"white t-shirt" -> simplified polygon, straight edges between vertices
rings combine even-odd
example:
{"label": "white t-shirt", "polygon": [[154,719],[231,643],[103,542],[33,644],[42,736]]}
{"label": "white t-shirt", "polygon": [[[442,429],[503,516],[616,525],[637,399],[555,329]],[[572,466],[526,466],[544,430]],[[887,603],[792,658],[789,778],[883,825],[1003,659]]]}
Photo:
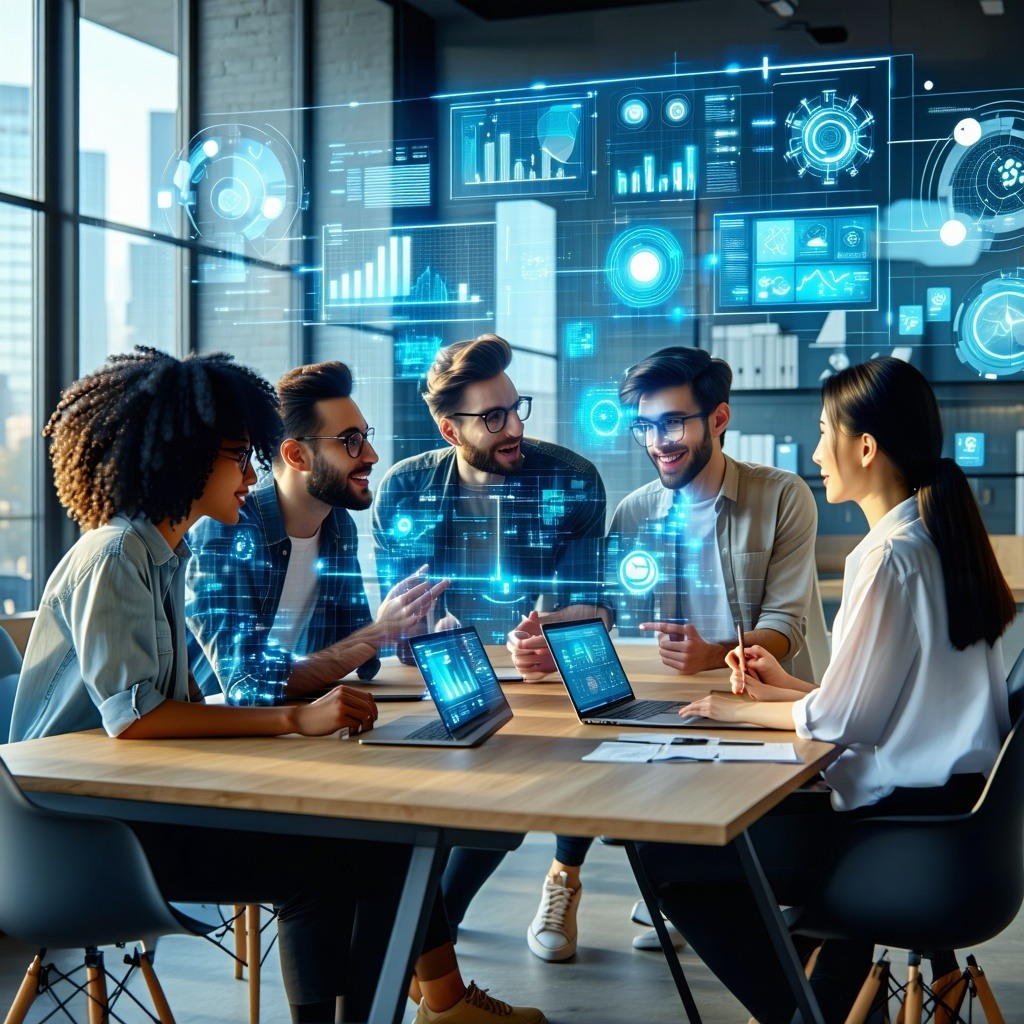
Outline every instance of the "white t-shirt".
{"label": "white t-shirt", "polygon": [[839,811],[874,804],[898,787],[938,787],[956,773],[988,773],[1010,728],[1005,673],[1000,644],[977,643],[960,652],[949,641],[944,581],[939,554],[918,515],[916,496],[910,498],[887,513],[846,559],[842,603],[834,623],[832,659],[819,688],[793,704],[794,725],[799,736],[840,744],[848,748],[823,774],[833,789],[832,804]]}
{"label": "white t-shirt", "polygon": [[681,491],[673,504],[666,526],[667,535],[678,543],[674,579],[668,582],[676,587],[678,610],[672,615],[688,618],[703,639],[709,642],[719,642],[736,636],[728,600],[717,538],[718,495],[701,502],[690,501]]}
{"label": "white t-shirt", "polygon": [[289,538],[291,549],[288,565],[279,603],[269,640],[292,654],[306,654],[305,645],[306,632],[318,594],[318,576],[316,567],[319,551],[320,535],[319,531],[311,538]]}

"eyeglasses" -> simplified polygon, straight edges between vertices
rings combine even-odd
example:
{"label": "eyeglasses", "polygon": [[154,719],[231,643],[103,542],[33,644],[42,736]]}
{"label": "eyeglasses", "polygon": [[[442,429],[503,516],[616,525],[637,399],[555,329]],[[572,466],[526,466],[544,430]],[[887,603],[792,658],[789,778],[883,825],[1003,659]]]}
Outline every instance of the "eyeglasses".
{"label": "eyeglasses", "polygon": [[225,447],[218,449],[218,454],[228,457],[236,461],[240,472],[244,475],[249,467],[252,457],[255,451],[254,447],[250,446],[245,448]]}
{"label": "eyeglasses", "polygon": [[375,434],[375,428],[369,427],[364,431],[355,430],[343,435],[309,435],[295,438],[300,441],[323,440],[330,440],[342,442],[345,446],[349,456],[354,459],[360,456],[366,442],[371,441]]}
{"label": "eyeglasses", "polygon": [[638,444],[648,448],[655,443],[658,435],[662,435],[668,440],[674,442],[679,441],[685,433],[687,421],[695,419],[705,419],[707,414],[701,413],[682,415],[669,415],[654,421],[639,419],[635,420],[630,426],[631,433]]}
{"label": "eyeglasses", "polygon": [[532,409],[532,396],[521,396],[517,401],[507,408],[499,407],[480,413],[457,412],[448,414],[450,416],[476,417],[482,419],[487,430],[491,433],[497,433],[504,429],[509,414],[515,412],[520,422],[525,422],[530,416]]}

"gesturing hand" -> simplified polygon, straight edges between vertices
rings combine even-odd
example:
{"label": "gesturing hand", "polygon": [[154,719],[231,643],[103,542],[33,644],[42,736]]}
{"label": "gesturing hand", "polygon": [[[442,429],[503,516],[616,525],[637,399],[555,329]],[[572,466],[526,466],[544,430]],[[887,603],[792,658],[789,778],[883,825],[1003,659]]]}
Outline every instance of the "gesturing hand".
{"label": "gesturing hand", "polygon": [[352,735],[371,730],[378,714],[376,703],[367,692],[343,684],[335,687],[323,696],[308,704],[298,706],[294,709],[295,731],[308,736],[328,735],[346,727]]}
{"label": "gesturing hand", "polygon": [[383,628],[385,642],[395,641],[404,636],[417,631],[415,627],[431,610],[437,598],[450,584],[448,577],[431,586],[425,575],[428,565],[422,565],[418,571],[393,586],[382,602],[378,611],[376,621]]}

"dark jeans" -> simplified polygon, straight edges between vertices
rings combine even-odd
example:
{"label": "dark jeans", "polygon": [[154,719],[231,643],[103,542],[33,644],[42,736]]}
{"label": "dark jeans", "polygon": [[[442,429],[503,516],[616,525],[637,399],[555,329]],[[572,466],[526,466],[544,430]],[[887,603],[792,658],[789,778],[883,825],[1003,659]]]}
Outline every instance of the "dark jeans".
{"label": "dark jeans", "polygon": [[[145,849],[162,893],[169,901],[212,903],[272,903],[278,914],[279,955],[285,991],[291,1006],[319,1003],[345,994],[345,1020],[366,1021],[392,927],[410,854],[409,847],[394,844],[240,832],[143,823],[131,823]],[[422,949],[428,951],[450,941],[450,930],[437,892]]]}
{"label": "dark jeans", "polygon": [[[470,848],[466,847],[454,847],[449,854],[440,885],[444,908],[454,936],[473,899],[485,883],[498,867],[508,851]],[[525,836],[520,836],[516,849]]]}
{"label": "dark jeans", "polygon": [[[663,910],[698,955],[761,1024],[786,1024],[793,1019],[796,1004],[779,967],[776,955],[733,846],[719,847],[638,843],[639,854]],[[750,828],[749,835],[779,904],[799,906],[811,896],[832,855],[857,818],[882,815],[958,813],[971,809],[986,781],[979,775],[954,776],[944,788],[898,790],[876,805],[846,814],[833,811],[825,792],[798,791]],[[823,944],[811,982],[827,1023],[843,1022],[870,966],[873,948],[869,943],[829,940]]]}
{"label": "dark jeans", "polygon": [[555,859],[566,865],[577,867],[582,866],[589,850],[594,841],[592,837],[576,837],[556,835],[556,846]]}

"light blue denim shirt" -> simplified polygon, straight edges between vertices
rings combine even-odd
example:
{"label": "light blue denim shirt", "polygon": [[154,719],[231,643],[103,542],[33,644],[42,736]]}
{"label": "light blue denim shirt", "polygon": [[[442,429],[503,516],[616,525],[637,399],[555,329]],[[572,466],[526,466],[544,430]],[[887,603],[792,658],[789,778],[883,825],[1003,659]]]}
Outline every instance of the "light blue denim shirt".
{"label": "light blue denim shirt", "polygon": [[115,516],[108,524],[85,533],[59,563],[47,582],[25,655],[16,696],[11,733],[11,741],[102,727],[114,737],[168,698],[188,700],[188,669],[185,643],[184,568],[191,554],[183,541],[174,552],[154,525],[143,517]]}

